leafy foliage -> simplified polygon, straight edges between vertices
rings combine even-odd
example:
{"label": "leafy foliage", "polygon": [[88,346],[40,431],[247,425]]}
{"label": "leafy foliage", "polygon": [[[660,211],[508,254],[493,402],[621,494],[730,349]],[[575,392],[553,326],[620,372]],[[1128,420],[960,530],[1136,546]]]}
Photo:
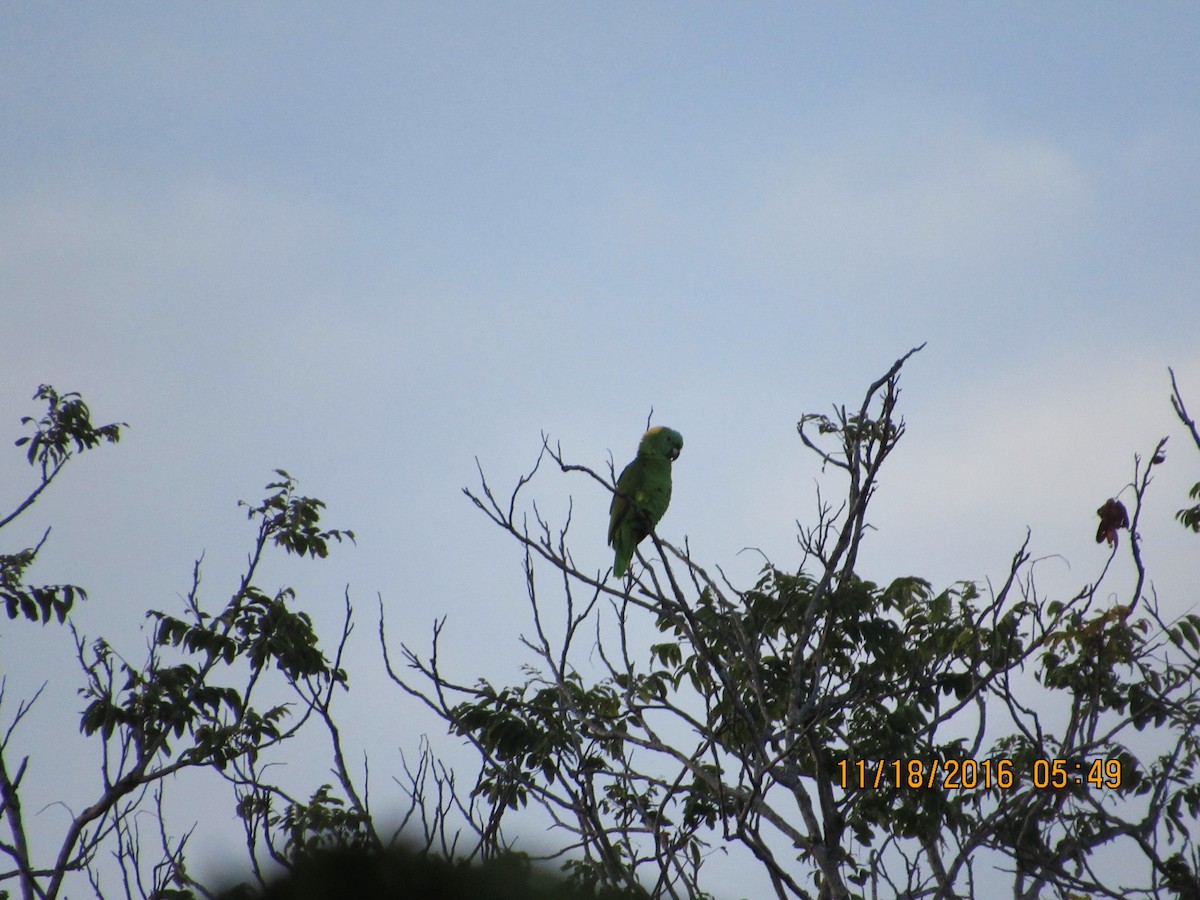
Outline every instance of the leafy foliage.
{"label": "leafy foliage", "polygon": [[[740,590],[712,577],[687,553],[652,533],[659,560],[622,591],[577,566],[567,548],[570,520],[558,531],[532,507],[533,529],[519,502],[542,460],[502,503],[485,480],[473,503],[523,546],[535,635],[524,639],[538,659],[517,685],[462,685],[443,675],[438,660],[439,626],[428,658],[404,648],[406,661],[433,689],[428,693],[393,671],[394,678],[442,714],[451,729],[474,743],[483,762],[473,795],[490,805],[491,836],[506,812],[537,804],[583,853],[568,869],[591,885],[648,886],[653,896],[705,896],[700,870],[711,853],[741,847],[763,870],[779,897],[973,896],[983,871],[1008,872],[1014,896],[1197,896],[1200,762],[1200,616],[1163,620],[1142,563],[1137,530],[1153,467],[1164,463],[1163,442],[1135,472],[1130,518],[1101,517],[1102,538],[1126,526],[1135,587],[1123,603],[1112,603],[1100,580],[1061,600],[1038,596],[1026,539],[998,587],[963,581],[941,590],[911,574],[877,585],[855,571],[879,472],[906,429],[896,412],[899,373],[909,353],[869,388],[860,407],[804,416],[798,426],[801,441],[846,482],[839,505],[819,503],[817,522],[800,530],[801,563],[793,570],[767,562],[755,584]],[[1110,846],[1122,853],[1125,884],[1107,884],[1090,868],[1095,855]],[[554,569],[566,595],[547,605],[538,590],[537,567]],[[546,444],[544,450],[562,469],[615,487]],[[546,623],[552,609],[565,609],[566,624],[555,641]],[[1136,735],[1153,730],[1158,749],[1148,752]],[[580,646],[578,636],[595,633],[595,644]]]}
{"label": "leafy foliage", "polygon": [[[535,658],[512,685],[449,679],[439,664],[440,620],[428,656],[401,645],[408,673],[393,668],[381,610],[380,642],[389,675],[478,751],[481,767],[467,794],[426,744],[396,780],[410,800],[397,829],[383,833],[362,785],[350,774],[332,699],[350,684],[343,660],[352,612],[347,594],[341,638],[329,652],[294,589],[262,590],[256,571],[268,551],[323,559],[354,532],[323,527],[323,502],[300,494],[295,478],[280,468],[261,502],[242,505],[256,529],[245,571],[232,595],[212,606],[202,597],[199,561],[180,611],[149,610],[153,631],[143,660],[131,663],[108,637],[85,638],[70,623],[80,586],[28,584],[41,545],[0,556],[0,599],[16,623],[68,624],[82,678],[80,731],[98,749],[98,790],[80,804],[47,860],[32,849],[21,804],[24,774],[37,757],[17,758],[14,738],[37,698],[21,703],[0,732],[1,881],[27,899],[64,897],[72,877],[105,896],[104,860],[115,859],[125,896],[185,899],[213,895],[186,868],[187,833],[172,838],[162,795],[175,777],[200,772],[227,784],[245,834],[254,880],[267,896],[387,896],[428,883],[439,896],[706,897],[704,866],[718,852],[762,870],[776,897],[975,896],[1003,876],[1016,896],[1200,897],[1200,614],[1164,617],[1141,556],[1139,526],[1164,438],[1100,517],[1111,551],[1100,576],[1071,596],[1040,596],[1026,538],[999,583],[965,580],[940,588],[911,573],[875,583],[857,567],[880,471],[906,430],[897,412],[900,372],[910,352],[869,387],[860,406],[800,418],[799,439],[845,487],[837,505],[819,498],[815,522],[799,527],[799,559],[786,566],[766,561],[754,582],[739,589],[651,530],[643,546],[648,565],[619,586],[577,566],[568,544],[569,517],[559,529],[520,501],[545,458],[614,492],[614,483],[549,447],[504,503],[485,481],[470,500],[523,548],[533,631],[523,639]],[[41,480],[0,528],[28,510],[73,455],[119,439],[119,425],[94,427],[82,398],[41,387],[49,411],[19,443]],[[297,796],[273,780],[270,768],[308,722],[323,729],[332,749],[332,779]],[[508,837],[514,811],[541,811],[561,835],[565,884],[536,870]],[[1100,877],[1094,864],[1107,851],[1121,854],[1120,883]],[[1171,403],[1200,451],[1200,436],[1176,388]],[[1116,588],[1105,581],[1121,551],[1132,587]],[[563,595],[544,600],[537,575],[548,567]],[[268,858],[294,872],[270,886],[260,864]],[[161,852],[150,853],[138,820],[155,822]],[[1183,526],[1200,532],[1199,506],[1176,515]],[[401,832],[424,836],[414,850],[396,849]],[[254,896],[248,883],[224,896]]]}
{"label": "leafy foliage", "polygon": [[260,519],[265,533],[273,543],[298,556],[308,555],[314,558],[326,558],[328,554],[328,542],[332,539],[340,543],[343,539],[355,540],[353,531],[332,529],[323,531],[319,528],[321,511],[326,505],[319,499],[295,496],[296,482],[286,471],[277,468],[276,473],[282,480],[267,484],[267,490],[274,491],[259,506],[251,506],[243,501],[240,505],[247,507],[249,519]]}
{"label": "leafy foliage", "polygon": [[[351,897],[357,900],[515,900],[591,900],[595,894],[571,886],[530,864],[529,860],[513,853],[477,866],[433,856],[416,849],[395,847],[386,852],[370,851],[354,847],[338,847],[314,852],[301,859],[291,873],[271,884],[263,895],[264,900],[326,900]],[[601,900],[635,900],[632,894],[611,892],[600,895]],[[243,891],[234,891],[221,895],[226,900],[239,900],[247,895]]]}
{"label": "leafy foliage", "polygon": [[22,616],[30,621],[46,624],[54,617],[60,624],[65,621],[76,600],[86,600],[86,591],[76,585],[29,585],[25,583],[25,571],[32,566],[42,545],[40,542],[37,547],[24,549],[13,554],[0,554],[0,597],[9,619],[15,619]]}
{"label": "leafy foliage", "polygon": [[[1179,510],[1176,515],[1179,522],[1194,532],[1200,533],[1200,503],[1190,507]],[[1200,500],[1200,483],[1196,483],[1189,492],[1189,498],[1193,500]]]}
{"label": "leafy foliage", "polygon": [[[0,520],[0,529],[9,524],[30,507],[55,478],[74,453],[94,449],[103,441],[114,443],[119,442],[122,423],[114,423],[98,427],[92,425],[89,408],[78,393],[59,394],[52,386],[41,385],[33,398],[47,401],[47,413],[39,420],[23,416],[22,425],[34,425],[33,434],[21,437],[15,442],[17,446],[27,446],[26,457],[29,465],[39,467],[41,475],[40,483],[14,511]],[[86,591],[74,585],[29,585],[25,583],[26,570],[32,566],[49,533],[48,528],[37,546],[9,554],[0,554],[0,597],[9,619],[21,617],[46,625],[52,617],[63,623],[76,600],[86,600]]]}
{"label": "leafy foliage", "polygon": [[43,482],[48,482],[72,455],[72,444],[76,453],[96,448],[103,440],[114,444],[120,440],[120,427],[129,427],[124,423],[114,423],[98,427],[92,426],[89,408],[77,392],[59,394],[52,386],[42,384],[33,398],[46,400],[48,408],[46,415],[39,420],[23,416],[22,425],[35,425],[35,433],[19,438],[15,446],[28,446],[26,453],[29,464],[40,466]]}
{"label": "leafy foliage", "polygon": [[[327,721],[333,686],[348,684],[346,671],[325,656],[309,615],[296,607],[296,593],[288,587],[268,596],[253,581],[268,545],[299,556],[327,557],[329,541],[354,540],[352,531],[321,528],[322,501],[299,495],[295,479],[281,469],[262,503],[246,507],[258,530],[239,589],[216,613],[206,611],[200,597],[200,566],[197,562],[182,616],[151,609],[147,614],[156,626],[144,661],[129,663],[105,637],[88,640],[74,631],[76,656],[82,673],[80,732],[99,741],[101,778],[98,795],[70,820],[53,864],[35,862],[20,809],[19,792],[28,757],[21,760],[15,775],[8,762],[13,732],[34,702],[21,704],[0,742],[0,818],[12,837],[0,846],[12,864],[0,880],[16,879],[24,897],[60,897],[69,874],[82,871],[99,894],[101,878],[96,860],[111,855],[120,864],[127,896],[147,876],[155,897],[193,897],[193,886],[182,857],[187,835],[174,842],[162,831],[162,859],[154,865],[143,851],[136,823],[139,810],[152,799],[162,821],[162,786],[171,777],[188,770],[209,770],[229,780],[243,800],[257,797],[262,830],[249,835],[251,846],[260,838],[300,851],[294,839],[305,828],[345,829],[349,821],[368,818],[361,803],[348,811],[338,809],[345,802],[322,787],[307,806],[291,801],[282,815],[273,812],[271,797],[284,796],[257,773],[261,754],[293,737],[314,711]],[[1,524],[9,524],[30,507],[74,454],[119,439],[119,425],[93,427],[87,405],[78,395],[42,386],[36,396],[47,401],[49,410],[42,420],[22,419],[36,431],[17,442],[41,472],[41,483]],[[72,585],[30,586],[24,582],[46,536],[38,546],[0,557],[0,592],[10,619],[67,623],[74,600],[87,597],[83,589]],[[276,672],[301,703],[257,704],[272,671]],[[349,605],[338,656],[349,632]]]}

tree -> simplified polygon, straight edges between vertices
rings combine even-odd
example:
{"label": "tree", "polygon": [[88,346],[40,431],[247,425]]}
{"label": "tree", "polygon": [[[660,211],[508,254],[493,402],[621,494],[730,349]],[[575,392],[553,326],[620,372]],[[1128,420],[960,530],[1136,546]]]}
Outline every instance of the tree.
{"label": "tree", "polygon": [[[17,739],[39,695],[0,710],[0,897],[57,898],[82,879],[100,895],[151,898],[215,896],[190,874],[185,860],[190,828],[177,837],[167,825],[167,786],[183,775],[223,779],[245,829],[251,881],[262,889],[270,861],[297,873],[268,891],[279,897],[347,871],[374,890],[416,876],[565,896],[704,897],[707,859],[725,850],[762,869],[778,897],[960,897],[990,894],[986,881],[1002,871],[1016,896],[1200,896],[1197,842],[1200,616],[1164,620],[1141,554],[1139,524],[1166,439],[1134,463],[1134,480],[1119,493],[1129,521],[1101,513],[1102,538],[1113,537],[1107,563],[1093,582],[1061,600],[1042,597],[1034,583],[1028,536],[997,587],[964,581],[941,589],[910,573],[875,585],[857,567],[880,471],[906,431],[898,411],[900,373],[914,349],[871,385],[859,406],[801,417],[798,437],[844,485],[836,505],[819,498],[815,522],[800,527],[799,557],[786,568],[767,561],[754,584],[737,588],[652,531],[624,583],[576,567],[568,539],[571,520],[555,525],[524,501],[547,461],[591,491],[613,492],[615,477],[569,461],[545,439],[536,464],[501,501],[482,473],[472,503],[522,546],[533,632],[525,641],[535,659],[520,682],[507,687],[450,678],[437,661],[444,620],[437,622],[428,656],[403,645],[396,666],[380,608],[379,638],[390,676],[479,751],[480,773],[466,793],[426,743],[398,780],[408,797],[400,827],[385,833],[347,763],[333,701],[350,680],[342,659],[353,615],[348,593],[341,633],[328,656],[292,588],[268,594],[255,584],[259,563],[271,549],[319,558],[354,533],[321,525],[322,501],[300,495],[295,479],[280,469],[260,503],[244,505],[256,531],[244,574],[233,595],[209,607],[196,563],[181,612],[149,611],[154,633],[143,662],[128,663],[110,639],[81,636],[70,617],[82,587],[29,584],[29,572],[43,543],[0,558],[0,594],[11,624],[50,637],[66,625],[80,676],[80,729],[97,750],[97,783],[44,859],[32,849],[25,814],[24,775],[40,759],[18,749]],[[18,443],[41,479],[0,528],[27,512],[74,455],[120,439],[120,423],[96,428],[81,397],[41,387],[48,411]],[[569,885],[546,883],[511,835],[514,809],[537,808],[558,828]],[[302,793],[274,782],[268,764],[311,732],[329,741],[333,780]],[[1137,578],[1117,603],[1108,571],[1118,552],[1129,555]],[[1172,375],[1172,405],[1200,451],[1200,437]],[[1102,874],[1107,852],[1121,853],[1120,875]],[[1178,512],[1182,525],[1196,531],[1200,506]],[[153,838],[138,832],[140,810],[152,812]],[[558,587],[549,601],[540,586],[547,571]]]}
{"label": "tree", "polygon": [[[1106,579],[1117,545],[1097,579],[1063,600],[1040,597],[1033,578],[1027,535],[998,588],[965,581],[940,589],[910,574],[876,585],[855,571],[879,474],[906,429],[897,411],[900,371],[916,347],[871,385],[859,406],[803,416],[797,428],[802,443],[845,482],[839,505],[819,501],[816,522],[800,528],[800,558],[786,568],[767,562],[757,583],[739,590],[658,535],[630,587],[577,567],[569,550],[570,519],[557,526],[522,501],[547,458],[563,473],[614,491],[613,477],[567,461],[547,440],[533,468],[502,502],[482,474],[472,503],[522,546],[533,633],[525,642],[536,658],[523,682],[503,687],[451,679],[438,665],[439,622],[429,656],[401,647],[409,672],[388,671],[479,750],[482,770],[472,793],[492,807],[480,843],[496,842],[506,813],[533,802],[564,832],[575,876],[600,885],[645,886],[654,897],[706,897],[701,869],[716,847],[735,848],[764,869],[777,897],[972,897],[987,869],[1003,870],[1015,896],[1200,896],[1197,826],[1200,711],[1200,616],[1164,620],[1142,560],[1138,527],[1165,439],[1146,457],[1135,457],[1129,529],[1136,583],[1121,603],[1110,602]],[[1118,880],[1096,868],[1105,851],[1121,854]],[[1176,386],[1172,401],[1200,450],[1200,440]],[[539,575],[547,569],[562,595],[546,600]],[[566,609],[562,631],[551,629],[554,609]],[[1199,517],[1193,507],[1179,516],[1193,530]]]}
{"label": "tree", "polygon": [[[352,831],[363,808],[360,803],[347,812],[320,790],[307,805],[288,796],[257,775],[260,756],[292,739],[311,718],[333,725],[328,713],[334,690],[348,680],[339,660],[349,629],[349,613],[332,663],[322,652],[308,615],[295,609],[295,593],[289,588],[268,596],[255,583],[255,573],[271,545],[299,556],[327,557],[330,542],[353,539],[353,532],[319,527],[322,501],[298,495],[294,478],[281,470],[262,503],[246,507],[258,530],[239,589],[221,608],[208,612],[201,601],[201,565],[197,561],[182,616],[150,610],[156,628],[145,659],[136,665],[126,661],[107,638],[89,639],[77,632],[69,618],[74,602],[87,599],[85,590],[75,585],[29,585],[26,577],[49,533],[34,547],[0,557],[0,595],[9,619],[18,624],[68,624],[82,678],[79,693],[84,701],[79,730],[96,740],[97,791],[71,819],[47,860],[34,857],[21,798],[24,774],[39,761],[28,754],[15,758],[17,732],[42,693],[20,701],[0,734],[0,819],[7,833],[0,846],[8,865],[0,870],[0,883],[15,883],[19,897],[52,899],[61,896],[71,875],[84,876],[98,895],[111,890],[102,879],[100,861],[113,857],[125,897],[190,897],[198,886],[187,873],[184,852],[191,830],[173,839],[164,821],[164,795],[169,777],[196,770],[215,770],[234,785],[252,848],[264,843],[269,852],[306,847],[309,829]],[[88,406],[77,393],[62,394],[43,384],[34,397],[48,403],[44,418],[21,420],[34,431],[16,441],[41,477],[36,487],[0,523],[1,529],[29,510],[76,454],[119,440],[122,423],[93,427]],[[286,701],[261,708],[256,701],[275,679],[299,698],[299,716]],[[150,852],[138,827],[138,811],[153,809],[159,849]],[[285,800],[285,808],[277,813],[267,796]]]}
{"label": "tree", "polygon": [[[587,889],[567,883],[544,868],[532,866],[526,858],[510,853],[477,865],[417,851],[402,846],[368,849],[332,846],[303,856],[288,873],[272,882],[261,896],[265,900],[422,900],[589,900],[596,896]],[[633,900],[635,895],[622,891],[608,891],[600,896],[606,900]],[[242,900],[250,895],[245,889],[235,889],[222,896],[222,900]]]}

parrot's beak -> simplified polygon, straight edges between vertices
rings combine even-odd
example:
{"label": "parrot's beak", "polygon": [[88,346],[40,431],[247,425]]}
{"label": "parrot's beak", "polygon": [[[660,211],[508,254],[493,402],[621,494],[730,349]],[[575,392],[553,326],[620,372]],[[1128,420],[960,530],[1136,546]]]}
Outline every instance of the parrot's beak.
{"label": "parrot's beak", "polygon": [[680,449],[676,448],[677,449],[672,449],[669,453],[669,458],[673,461],[679,457],[680,453]]}

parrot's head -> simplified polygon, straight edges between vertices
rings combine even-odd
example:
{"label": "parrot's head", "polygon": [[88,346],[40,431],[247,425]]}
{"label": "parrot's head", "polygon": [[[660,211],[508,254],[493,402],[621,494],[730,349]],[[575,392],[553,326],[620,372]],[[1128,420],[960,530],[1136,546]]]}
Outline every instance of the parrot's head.
{"label": "parrot's head", "polygon": [[639,448],[639,456],[655,458],[665,458],[672,461],[679,457],[683,444],[683,439],[680,433],[670,428],[657,426],[649,429],[642,438]]}

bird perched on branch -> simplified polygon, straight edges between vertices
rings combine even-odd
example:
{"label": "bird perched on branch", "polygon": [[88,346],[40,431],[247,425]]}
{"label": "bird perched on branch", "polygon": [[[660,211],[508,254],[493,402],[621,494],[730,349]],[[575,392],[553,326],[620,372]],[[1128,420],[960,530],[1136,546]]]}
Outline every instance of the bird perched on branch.
{"label": "bird perched on branch", "polygon": [[654,528],[661,519],[669,504],[672,490],[671,463],[678,458],[683,445],[682,435],[672,429],[659,426],[649,429],[641,439],[636,458],[620,474],[610,508],[608,542],[615,550],[613,574],[619,578],[625,574],[636,547]]}
{"label": "bird perched on branch", "polygon": [[1127,511],[1123,504],[1114,498],[1109,498],[1097,511],[1100,521],[1096,536],[1096,543],[1106,542],[1111,546],[1116,547],[1118,540],[1117,531],[1121,528],[1129,528],[1129,521]]}

